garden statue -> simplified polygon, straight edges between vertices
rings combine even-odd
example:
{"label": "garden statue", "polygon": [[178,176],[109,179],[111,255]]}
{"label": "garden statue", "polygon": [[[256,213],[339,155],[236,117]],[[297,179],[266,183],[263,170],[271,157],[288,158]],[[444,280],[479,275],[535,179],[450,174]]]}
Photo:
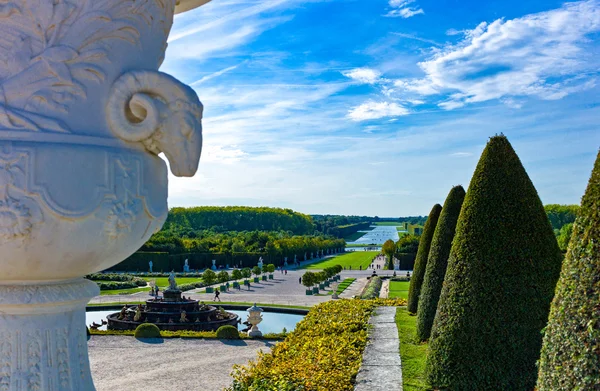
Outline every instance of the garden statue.
{"label": "garden statue", "polygon": [[185,259],[185,262],[183,267],[183,271],[186,273],[188,273],[190,270],[188,262],[188,259]]}
{"label": "garden statue", "polygon": [[119,315],[118,318],[119,319],[121,320],[125,318],[127,310],[127,308],[125,305],[121,310]]}
{"label": "garden statue", "polygon": [[295,253],[294,258],[294,264],[295,264],[299,263],[297,261],[297,256]]}
{"label": "garden statue", "polygon": [[109,268],[131,255],[162,227],[168,213],[167,198],[168,167],[158,154],[164,153],[174,176],[193,176],[197,170],[202,144],[202,105],[194,90],[173,77],[158,70],[163,60],[174,15],[204,4],[208,0],[37,0],[5,0],[0,3],[0,32],[2,51],[0,71],[0,252],[0,368],[0,388],[5,391],[32,390],[91,391],[95,389],[90,371],[85,330],[85,306],[88,301],[99,294],[99,287],[82,276]]}
{"label": "garden statue", "polygon": [[258,262],[257,266],[262,270],[263,264],[263,258],[261,257],[260,256]]}
{"label": "garden statue", "polygon": [[149,272],[152,273],[153,271],[153,262],[151,261],[149,261]]}
{"label": "garden statue", "polygon": [[142,313],[140,306],[139,305],[136,309],[135,315],[133,320],[136,322],[137,322],[141,319]]}
{"label": "garden statue", "polygon": [[314,259],[314,254],[315,253],[311,252],[310,259]]}
{"label": "garden statue", "polygon": [[179,322],[182,323],[184,323],[189,322],[189,321],[186,315],[186,311],[181,311],[181,314]]}
{"label": "garden statue", "polygon": [[212,260],[212,265],[211,269],[214,271],[218,270],[217,269],[216,264],[216,260]]}
{"label": "garden statue", "polygon": [[174,271],[171,271],[168,278],[169,286],[168,290],[177,290],[177,286],[175,278],[175,274]]}
{"label": "garden statue", "polygon": [[284,266],[288,266],[288,257],[286,257],[288,256],[284,257]]}

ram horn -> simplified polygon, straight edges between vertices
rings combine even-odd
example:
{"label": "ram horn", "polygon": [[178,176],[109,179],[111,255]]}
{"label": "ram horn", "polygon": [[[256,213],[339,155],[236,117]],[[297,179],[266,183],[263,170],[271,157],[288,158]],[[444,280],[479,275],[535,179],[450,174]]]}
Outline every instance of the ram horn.
{"label": "ram horn", "polygon": [[137,142],[147,139],[157,130],[163,120],[168,114],[168,104],[186,96],[189,92],[184,89],[184,85],[170,75],[156,71],[141,70],[128,72],[119,77],[112,86],[106,109],[108,123],[113,133],[123,140]]}

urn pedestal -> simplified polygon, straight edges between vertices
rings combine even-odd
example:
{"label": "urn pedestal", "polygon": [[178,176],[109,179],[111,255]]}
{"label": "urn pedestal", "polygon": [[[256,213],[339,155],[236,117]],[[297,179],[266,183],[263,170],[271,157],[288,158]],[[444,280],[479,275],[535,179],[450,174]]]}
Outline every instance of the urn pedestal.
{"label": "urn pedestal", "polygon": [[27,0],[7,1],[1,5],[0,30],[3,50],[0,63],[0,265],[0,390],[94,391],[88,360],[85,321],[85,304],[100,292],[95,283],[82,279],[84,275],[106,269],[131,255],[155,232],[160,229],[167,215],[167,165],[157,154],[164,153],[175,176],[193,176],[197,169],[202,143],[201,128],[202,106],[194,91],[169,75],[159,72],[174,14],[202,4],[207,0]]}

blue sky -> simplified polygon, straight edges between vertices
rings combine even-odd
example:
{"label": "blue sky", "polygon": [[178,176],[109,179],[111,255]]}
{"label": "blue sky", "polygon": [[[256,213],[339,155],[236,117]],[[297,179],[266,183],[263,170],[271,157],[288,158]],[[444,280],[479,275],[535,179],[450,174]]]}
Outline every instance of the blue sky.
{"label": "blue sky", "polygon": [[204,105],[204,147],[198,174],[193,178],[170,178],[169,206],[236,205],[288,207],[305,213],[398,216],[427,214],[434,203],[442,203],[453,184],[467,186],[488,137],[501,132],[507,135],[526,168],[544,203],[580,203],[600,142],[600,65],[600,0],[568,2],[549,0],[507,0],[469,1],[418,0],[216,0],[176,17],[162,69],[194,87]]}

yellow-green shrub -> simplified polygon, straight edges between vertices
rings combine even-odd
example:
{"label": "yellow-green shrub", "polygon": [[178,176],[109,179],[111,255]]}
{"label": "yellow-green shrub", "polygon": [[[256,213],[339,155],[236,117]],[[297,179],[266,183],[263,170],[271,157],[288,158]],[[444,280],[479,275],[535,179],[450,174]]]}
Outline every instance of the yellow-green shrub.
{"label": "yellow-green shrub", "polygon": [[368,321],[375,307],[382,305],[405,305],[406,301],[402,299],[379,299],[375,300],[343,300],[329,301],[313,307],[303,320],[297,324],[296,328],[286,339],[275,346],[270,353],[259,353],[259,358],[245,366],[235,366],[232,375],[235,381],[229,391],[288,390],[320,391],[341,390],[353,390],[354,386],[353,381],[360,367],[363,352],[367,342]]}

